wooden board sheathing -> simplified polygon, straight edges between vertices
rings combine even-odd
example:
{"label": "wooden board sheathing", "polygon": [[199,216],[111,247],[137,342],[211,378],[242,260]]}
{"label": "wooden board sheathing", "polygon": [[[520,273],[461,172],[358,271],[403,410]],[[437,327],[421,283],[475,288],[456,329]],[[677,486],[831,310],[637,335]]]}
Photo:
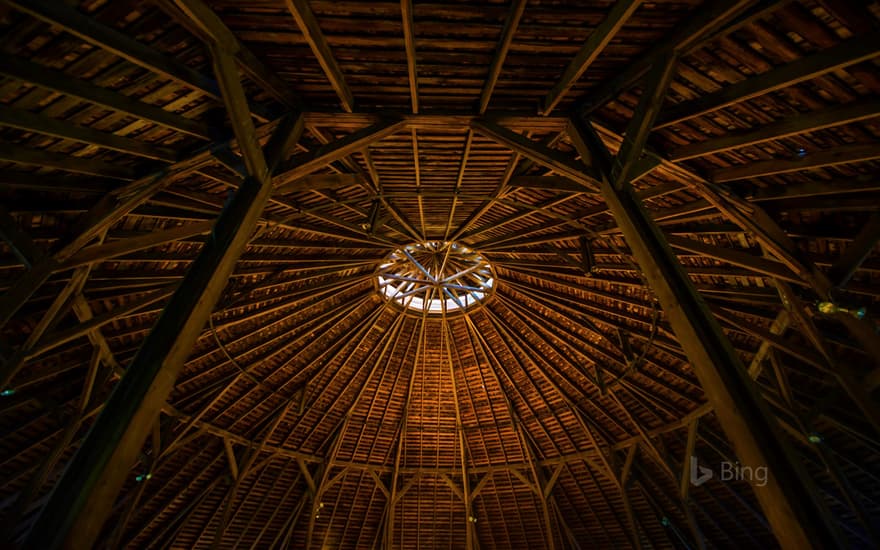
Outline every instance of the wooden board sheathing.
{"label": "wooden board sheathing", "polygon": [[[422,476],[402,498],[398,505],[393,545],[400,548],[419,548],[428,545],[433,548],[462,547],[465,542],[464,528],[456,528],[452,526],[465,526],[466,518],[463,506],[459,498],[442,479],[432,476]],[[454,481],[460,484],[460,478],[452,477]]]}
{"label": "wooden board sheathing", "polygon": [[[514,547],[518,544],[526,544],[534,548],[546,548],[548,538],[542,519],[542,509],[536,495],[517,478],[506,472],[494,473],[488,481],[484,490],[487,494],[480,493],[475,501],[476,532],[481,548],[497,548]],[[517,513],[499,514],[499,504],[504,501],[515,502]]]}

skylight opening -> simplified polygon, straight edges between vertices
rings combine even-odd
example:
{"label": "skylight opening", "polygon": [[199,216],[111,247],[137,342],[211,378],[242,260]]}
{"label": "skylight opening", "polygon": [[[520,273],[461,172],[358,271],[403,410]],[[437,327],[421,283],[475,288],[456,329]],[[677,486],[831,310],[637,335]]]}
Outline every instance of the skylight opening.
{"label": "skylight opening", "polygon": [[436,314],[449,313],[468,309],[482,302],[494,290],[495,278],[493,268],[482,255],[461,244],[445,241],[429,241],[422,243],[415,243],[394,251],[378,269],[377,282],[380,293],[387,299],[411,310]]}

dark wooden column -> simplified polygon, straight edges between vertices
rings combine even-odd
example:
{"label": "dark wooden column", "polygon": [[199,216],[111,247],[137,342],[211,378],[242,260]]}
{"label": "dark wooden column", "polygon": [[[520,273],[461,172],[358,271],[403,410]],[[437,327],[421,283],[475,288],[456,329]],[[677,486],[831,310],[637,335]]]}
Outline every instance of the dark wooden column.
{"label": "dark wooden column", "polygon": [[573,120],[569,131],[583,158],[589,159],[602,175],[600,189],[645,277],[655,293],[703,388],[742,464],[753,467],[766,466],[770,474],[765,486],[753,485],[754,491],[782,547],[794,549],[840,547],[836,525],[793,451],[784,439],[773,417],[749,377],[736,352],[677,260],[664,236],[633,193],[627,174],[640,156],[672,73],[672,62],[664,68],[657,66],[646,83],[644,93],[618,154],[613,158],[590,125],[579,119]]}
{"label": "dark wooden column", "polygon": [[272,193],[271,173],[303,132],[303,116],[289,116],[282,120],[263,153],[257,140],[248,104],[234,61],[235,52],[218,46],[213,48],[215,70],[245,164],[249,173],[234,196],[221,213],[202,250],[141,347],[78,451],[72,459],[26,539],[25,547],[43,550],[58,548],[91,548],[111,512],[117,495],[124,483],[176,379],[224,288],[238,258],[244,250]]}

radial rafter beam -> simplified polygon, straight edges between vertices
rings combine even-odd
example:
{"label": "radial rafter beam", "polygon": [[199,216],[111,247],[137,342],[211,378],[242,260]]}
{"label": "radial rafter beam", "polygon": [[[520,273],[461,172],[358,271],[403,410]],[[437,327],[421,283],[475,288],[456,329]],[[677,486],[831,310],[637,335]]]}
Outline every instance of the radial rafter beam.
{"label": "radial rafter beam", "polygon": [[512,0],[509,13],[505,21],[499,42],[495,49],[495,54],[490,65],[489,72],[481,91],[478,108],[479,115],[485,113],[490,101],[515,34],[527,4],[529,0]]}
{"label": "radial rafter beam", "polygon": [[49,0],[1,0],[6,4],[70,33],[87,42],[110,52],[146,69],[177,81],[216,99],[220,99],[220,90],[215,80],[139,42],[122,32],[101,24],[66,3]]}
{"label": "radial rafter beam", "polygon": [[289,168],[282,167],[274,178],[276,185],[282,186],[291,181],[299,179],[331,163],[342,159],[378,141],[396,133],[406,125],[402,120],[390,119],[381,121],[337,140],[312,152],[294,156],[286,164]]}
{"label": "radial rafter beam", "polygon": [[562,152],[537,143],[492,121],[485,119],[478,119],[471,122],[471,127],[477,132],[509,148],[515,152],[530,159],[539,164],[584,186],[584,192],[590,192],[595,193],[597,189],[596,179],[597,175],[589,168],[581,167],[574,159]]}
{"label": "radial rafter beam", "polygon": [[[386,548],[392,548],[394,543],[394,534],[397,503],[409,488],[405,485],[398,490],[399,485],[401,462],[403,457],[408,417],[413,394],[413,389],[417,378],[415,375],[417,366],[422,352],[427,325],[426,320],[428,310],[424,310],[417,340],[414,330],[410,335],[409,342],[407,346],[407,356],[414,341],[415,343],[415,356],[406,387],[406,395],[403,405],[399,429],[396,437],[396,441],[392,442],[394,456],[394,460],[389,489],[389,496],[387,502],[382,535]],[[419,476],[410,479],[410,483],[415,483]]]}
{"label": "radial rafter beam", "polygon": [[291,92],[291,86],[265,65],[248,47],[241,43],[234,34],[211,8],[201,0],[159,0],[158,3],[177,20],[183,22],[174,8],[172,2],[198,27],[206,41],[221,44],[234,54],[240,70],[260,86],[289,108],[302,110],[302,104],[299,98]]}
{"label": "radial rafter beam", "polygon": [[880,158],[880,145],[874,144],[863,145],[859,144],[839,146],[832,149],[808,153],[803,157],[791,159],[778,159],[759,161],[748,164],[719,169],[712,173],[712,181],[717,182],[725,182],[735,180],[761,177],[777,174],[801,171],[842,164],[863,162]]}
{"label": "radial rafter beam", "polygon": [[719,91],[670,107],[659,117],[655,129],[663,128],[725,107],[737,103],[812,79],[823,74],[880,56],[880,38],[874,33],[869,35],[852,39],[832,48],[815,53],[733,85],[728,86]]}
{"label": "radial rafter beam", "polygon": [[244,90],[239,82],[233,54],[215,43],[212,49],[215,70],[249,174],[220,216],[208,241],[142,346],[65,472],[27,537],[26,546],[53,549],[67,545],[92,546],[112,509],[112,504],[169,394],[182,367],[230,276],[237,259],[247,245],[272,191],[270,170],[285,156],[290,145],[298,139],[303,129],[303,117],[291,117],[281,122],[269,143],[265,158],[259,145]]}
{"label": "radial rafter beam", "polygon": [[286,0],[285,3],[305,39],[319,63],[324,73],[337,95],[344,110],[348,112],[354,111],[354,101],[352,93],[347,84],[340,68],[321,30],[317,20],[309,5],[307,0]]}
{"label": "radial rafter beam", "polygon": [[544,99],[542,103],[542,114],[550,114],[564,96],[586,71],[639,6],[643,0],[617,0],[603,21],[592,31],[582,47],[566,68],[561,77]]}
{"label": "radial rafter beam", "polygon": [[845,250],[843,254],[834,264],[828,274],[829,278],[834,285],[839,288],[845,287],[854,274],[871,253],[880,241],[880,213],[874,212],[869,218],[855,239]]}
{"label": "radial rafter beam", "polygon": [[174,162],[177,158],[177,153],[171,148],[149,144],[135,139],[124,137],[82,126],[23,110],[2,106],[0,110],[0,126],[4,126],[78,142],[141,157],[168,162]]}
{"label": "radial rafter beam", "polygon": [[614,78],[606,82],[577,105],[577,111],[585,114],[596,110],[631,86],[651,68],[671,53],[684,54],[700,45],[706,38],[727,25],[752,4],[756,0],[720,0],[701,8],[699,12],[678,26],[664,39],[650,48],[644,56],[629,64],[628,68]]}
{"label": "radial rafter beam", "polygon": [[0,143],[0,161],[6,161],[41,168],[55,168],[63,171],[94,176],[99,176],[130,181],[135,179],[135,170],[130,167],[90,158],[73,157],[65,154],[19,146],[6,143]]}
{"label": "radial rafter beam", "polygon": [[205,221],[180,226],[164,230],[154,231],[141,236],[117,240],[106,244],[97,244],[83,249],[69,258],[59,266],[59,270],[67,269],[110,259],[171,242],[183,240],[210,232],[213,226],[213,221]]}
{"label": "radial rafter beam", "polygon": [[201,139],[209,139],[214,132],[205,124],[179,115],[120,93],[99,86],[45,66],[12,56],[5,55],[0,68],[0,74],[9,77],[110,109],[129,114],[139,119],[170,128]]}
{"label": "radial rafter beam", "polygon": [[670,160],[679,161],[712,154],[743,147],[835,126],[847,124],[880,116],[880,99],[870,99],[831,107],[816,112],[802,113],[758,128],[741,131],[674,149],[670,155]]}
{"label": "radial rafter beam", "polygon": [[418,71],[416,57],[415,39],[413,13],[413,0],[401,0],[401,13],[409,84],[410,92],[412,113],[418,114],[420,105],[418,87]]}
{"label": "radial rafter beam", "polygon": [[679,236],[667,235],[666,242],[674,248],[687,251],[698,255],[712,258],[760,273],[767,276],[799,284],[804,284],[802,279],[783,264],[773,260],[750,254],[745,251],[720,247]]}
{"label": "radial rafter beam", "polygon": [[[579,136],[575,145],[591,147],[581,153],[586,157],[592,154],[606,176],[602,183],[602,191],[647,279],[655,292],[729,438],[733,442],[742,463],[753,467],[766,466],[771,475],[764,487],[755,486],[754,491],[782,546],[794,548],[837,547],[839,543],[836,527],[799,462],[785,441],[767,406],[762,400],[732,346],[673,255],[662,234],[635,198],[627,180],[614,182],[611,156],[591,126],[577,119],[572,122]],[[647,113],[646,118],[630,124],[650,131],[656,112],[645,105],[636,112]],[[645,88],[651,90],[668,87],[669,75],[662,81],[647,82]],[[629,156],[641,155],[644,150],[633,148],[628,151]],[[644,94],[642,102],[653,101],[659,96]],[[628,159],[621,159],[617,165],[625,165]]]}

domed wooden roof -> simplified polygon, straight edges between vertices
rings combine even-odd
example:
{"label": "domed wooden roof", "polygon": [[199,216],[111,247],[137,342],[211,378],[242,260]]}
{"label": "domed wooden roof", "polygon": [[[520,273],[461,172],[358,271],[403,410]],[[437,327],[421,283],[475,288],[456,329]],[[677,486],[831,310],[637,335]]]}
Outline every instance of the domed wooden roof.
{"label": "domed wooden roof", "polygon": [[[653,252],[678,261],[727,348],[790,453],[813,485],[816,505],[847,545],[875,547],[880,513],[877,310],[880,300],[878,6],[847,0],[672,2],[542,0],[426,2],[159,0],[144,2],[3,0],[0,72],[0,332],[4,541],[25,548],[54,528],[58,509],[100,510],[91,523],[98,548],[771,548],[788,540],[763,502],[761,470],[742,457],[727,419],[738,414],[760,435],[748,402],[719,412],[656,279],[662,266],[648,265],[607,193],[618,176],[669,245]],[[97,455],[117,473],[121,490],[83,504],[91,492],[64,492]],[[105,407],[130,411],[145,428],[128,440]],[[142,399],[123,387],[150,363],[157,381]],[[248,192],[265,200],[249,219],[238,201]],[[130,461],[109,455],[127,444]]]}

